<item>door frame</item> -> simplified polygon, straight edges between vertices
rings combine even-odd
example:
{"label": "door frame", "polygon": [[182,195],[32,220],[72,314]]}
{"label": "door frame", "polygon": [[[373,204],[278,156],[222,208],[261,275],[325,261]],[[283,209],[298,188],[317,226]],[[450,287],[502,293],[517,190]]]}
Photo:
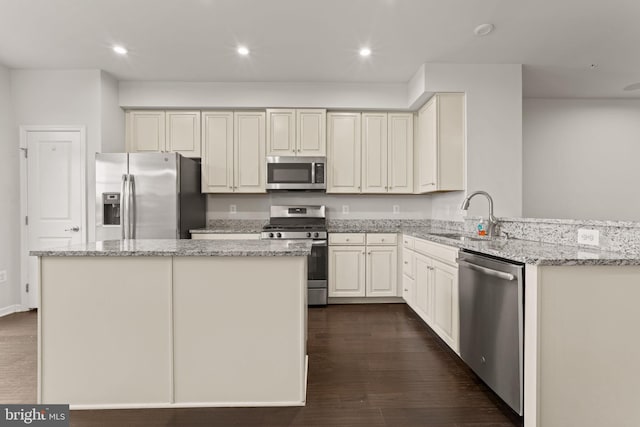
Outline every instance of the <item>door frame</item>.
{"label": "door frame", "polygon": [[20,251],[20,286],[21,304],[23,309],[29,309],[29,296],[26,291],[26,283],[28,283],[28,226],[24,220],[28,213],[28,163],[26,154],[28,146],[27,138],[28,132],[79,132],[80,138],[80,169],[82,178],[81,183],[81,242],[87,242],[87,194],[86,157],[87,153],[86,146],[86,126],[82,125],[23,125],[19,127],[20,171],[20,220],[21,236],[20,240],[21,244]]}

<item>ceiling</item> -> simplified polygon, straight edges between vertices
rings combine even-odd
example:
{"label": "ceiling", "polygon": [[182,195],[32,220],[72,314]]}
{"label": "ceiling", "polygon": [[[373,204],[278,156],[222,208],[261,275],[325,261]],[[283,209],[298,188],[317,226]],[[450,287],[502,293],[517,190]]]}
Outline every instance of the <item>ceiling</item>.
{"label": "ceiling", "polygon": [[[106,70],[121,80],[322,82],[407,82],[422,63],[524,63],[524,95],[528,97],[599,97],[640,98],[640,90],[624,92],[623,87],[640,81],[640,57],[638,53],[640,0],[243,0],[0,0],[0,63],[11,68],[43,68],[48,69],[89,68]],[[496,31],[484,37],[474,36],[473,29],[481,23],[494,23]],[[116,42],[130,49],[126,57],[117,56],[110,48]],[[235,52],[239,43],[248,46],[252,53],[242,58]],[[358,49],[368,45],[374,53],[368,58],[359,57]]]}

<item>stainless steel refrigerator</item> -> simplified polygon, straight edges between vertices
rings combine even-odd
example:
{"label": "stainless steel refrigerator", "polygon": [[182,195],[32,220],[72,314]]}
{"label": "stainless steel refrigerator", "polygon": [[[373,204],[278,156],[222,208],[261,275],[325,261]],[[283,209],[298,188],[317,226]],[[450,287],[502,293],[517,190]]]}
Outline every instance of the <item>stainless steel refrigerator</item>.
{"label": "stainless steel refrigerator", "polygon": [[199,161],[184,157],[176,153],[97,153],[96,160],[96,241],[120,239],[165,239],[190,238],[189,229],[205,227],[206,203],[206,196],[201,193],[201,171]]}

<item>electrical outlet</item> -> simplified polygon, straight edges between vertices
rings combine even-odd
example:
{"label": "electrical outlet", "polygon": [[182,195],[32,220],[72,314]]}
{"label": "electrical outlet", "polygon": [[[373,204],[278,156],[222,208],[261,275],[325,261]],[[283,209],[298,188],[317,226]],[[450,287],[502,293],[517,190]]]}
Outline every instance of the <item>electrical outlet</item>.
{"label": "electrical outlet", "polygon": [[398,205],[393,205],[393,214],[399,214],[400,212],[400,206]]}
{"label": "electrical outlet", "polygon": [[349,205],[342,205],[342,213],[345,214],[349,214]]}
{"label": "electrical outlet", "polygon": [[3,283],[7,281],[7,272],[6,270],[2,270],[1,272],[0,270],[0,283]]}
{"label": "electrical outlet", "polygon": [[577,235],[578,244],[598,246],[599,244],[599,230],[582,229],[578,229],[578,237]]}
{"label": "electrical outlet", "polygon": [[229,212],[232,214],[236,214],[237,212],[237,206],[235,204],[231,204],[230,206],[229,204]]}

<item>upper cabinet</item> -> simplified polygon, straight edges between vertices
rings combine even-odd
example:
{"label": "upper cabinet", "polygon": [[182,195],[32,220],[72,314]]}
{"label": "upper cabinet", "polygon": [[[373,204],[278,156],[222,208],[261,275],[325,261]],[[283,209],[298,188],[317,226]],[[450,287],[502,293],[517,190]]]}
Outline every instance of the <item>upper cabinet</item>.
{"label": "upper cabinet", "polygon": [[361,114],[351,112],[327,113],[328,125],[327,182],[327,193],[360,193],[361,187]]}
{"label": "upper cabinet", "polygon": [[420,110],[418,114],[418,133],[416,142],[415,193],[424,193],[440,191],[464,190],[465,136],[465,124],[464,93],[440,93],[433,96]]}
{"label": "upper cabinet", "polygon": [[126,116],[126,144],[128,152],[176,152],[188,157],[197,158],[201,156],[200,111],[165,111],[151,110],[145,111],[139,110],[137,111],[127,111]]}
{"label": "upper cabinet", "polygon": [[202,191],[212,193],[266,193],[265,182],[265,112],[233,112],[216,111],[203,113],[202,122],[203,148],[202,177]]}
{"label": "upper cabinet", "polygon": [[267,134],[267,155],[272,156],[326,156],[326,109],[268,109],[266,118]]}
{"label": "upper cabinet", "polygon": [[409,113],[362,113],[362,193],[401,193],[408,194],[413,193],[413,115]]}

